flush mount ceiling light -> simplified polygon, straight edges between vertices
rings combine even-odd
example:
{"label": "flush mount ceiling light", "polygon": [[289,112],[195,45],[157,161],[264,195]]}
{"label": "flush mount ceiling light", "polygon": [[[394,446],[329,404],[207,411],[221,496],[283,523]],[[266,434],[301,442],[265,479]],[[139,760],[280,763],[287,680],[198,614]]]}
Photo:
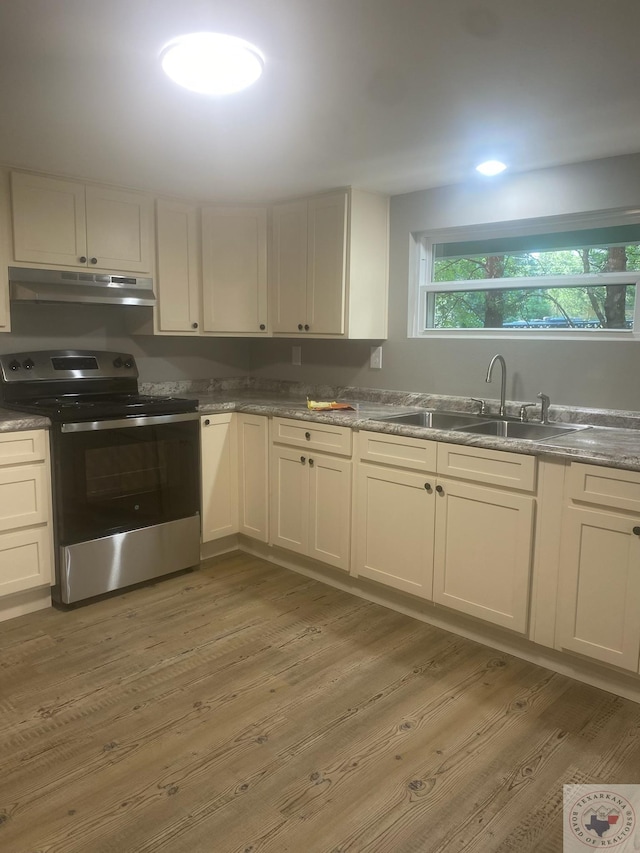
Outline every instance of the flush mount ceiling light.
{"label": "flush mount ceiling light", "polygon": [[500,161],[494,160],[488,160],[476,166],[476,170],[482,174],[488,176],[494,176],[504,171],[508,167]]}
{"label": "flush mount ceiling light", "polygon": [[264,56],[255,46],[239,38],[218,33],[200,32],[177,37],[165,45],[160,53],[162,68],[169,77],[183,87],[202,94],[217,95],[231,94],[252,85],[262,74],[264,63]]}

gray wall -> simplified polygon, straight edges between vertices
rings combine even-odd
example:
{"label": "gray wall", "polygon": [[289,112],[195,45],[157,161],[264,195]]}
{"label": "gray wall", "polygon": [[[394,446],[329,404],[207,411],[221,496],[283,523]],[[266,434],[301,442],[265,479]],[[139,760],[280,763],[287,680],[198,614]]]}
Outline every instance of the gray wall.
{"label": "gray wall", "polygon": [[389,338],[383,345],[383,370],[368,369],[370,342],[302,341],[302,367],[291,366],[291,347],[296,341],[253,341],[251,347],[251,371],[256,376],[436,393],[496,397],[498,384],[484,384],[485,369],[492,355],[500,350],[507,360],[509,371],[507,395],[510,399],[533,400],[540,389],[551,396],[553,402],[568,405],[640,410],[640,341],[549,341],[453,339],[407,339],[409,252],[410,232],[492,222],[640,206],[640,154],[501,177],[495,182],[475,180],[466,185],[429,190],[393,197],[391,204],[390,285],[390,315]]}
{"label": "gray wall", "polygon": [[86,348],[122,351],[135,354],[142,381],[157,381],[238,376],[247,375],[249,367],[249,347],[246,339],[218,338],[197,339],[180,337],[131,336],[127,329],[126,321],[129,308],[122,306],[103,306],[13,303],[11,310],[12,332],[0,335],[0,353],[19,352],[40,349]]}

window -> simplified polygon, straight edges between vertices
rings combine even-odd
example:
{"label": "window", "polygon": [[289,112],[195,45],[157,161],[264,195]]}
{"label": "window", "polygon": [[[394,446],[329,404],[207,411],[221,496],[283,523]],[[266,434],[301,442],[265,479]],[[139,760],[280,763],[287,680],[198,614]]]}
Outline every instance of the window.
{"label": "window", "polygon": [[640,217],[635,213],[573,219],[533,220],[515,225],[470,228],[449,232],[414,234],[418,266],[417,285],[410,334],[493,334],[539,337],[630,337],[640,333],[636,293],[640,275]]}

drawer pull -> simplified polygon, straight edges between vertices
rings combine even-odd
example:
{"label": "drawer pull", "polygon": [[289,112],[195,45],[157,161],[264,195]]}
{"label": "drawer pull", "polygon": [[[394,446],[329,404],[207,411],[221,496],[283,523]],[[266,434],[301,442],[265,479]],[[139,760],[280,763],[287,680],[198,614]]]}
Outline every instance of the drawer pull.
{"label": "drawer pull", "polygon": [[307,440],[311,440],[311,433],[307,431],[306,433],[305,431],[305,439]]}
{"label": "drawer pull", "polygon": [[445,494],[444,493],[444,489],[441,485],[437,485],[436,488],[436,492],[441,495]]}
{"label": "drawer pull", "polygon": [[314,461],[311,457],[309,460],[309,466],[312,467],[313,467],[314,463]]}
{"label": "drawer pull", "polygon": [[640,536],[640,526],[634,526],[632,530],[633,534],[637,536]]}
{"label": "drawer pull", "polygon": [[209,426],[210,425],[210,421],[209,419],[205,419],[204,424],[205,426]]}
{"label": "drawer pull", "polygon": [[300,459],[301,463],[304,464],[305,464],[306,460],[306,458],[305,456],[301,456]]}

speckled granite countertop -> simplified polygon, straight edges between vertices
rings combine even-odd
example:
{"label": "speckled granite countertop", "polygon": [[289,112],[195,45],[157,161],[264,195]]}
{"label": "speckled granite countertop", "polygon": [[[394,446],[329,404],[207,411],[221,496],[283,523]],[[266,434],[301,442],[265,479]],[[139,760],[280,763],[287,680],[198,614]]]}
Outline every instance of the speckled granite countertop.
{"label": "speckled granite countertop", "polygon": [[[470,412],[470,399],[417,393],[325,386],[304,386],[298,383],[245,379],[185,381],[160,383],[140,383],[141,392],[195,398],[199,400],[199,411],[203,414],[234,411],[267,416],[285,417],[323,423],[332,423],[353,428],[509,451],[549,458],[564,458],[600,465],[640,471],[640,412],[633,412],[551,406],[550,420],[566,423],[591,424],[590,428],[539,441],[533,441],[481,435],[451,430],[434,429],[377,421],[376,418],[428,408],[462,412]],[[49,428],[49,421],[45,418],[0,410],[0,431]],[[319,400],[339,400],[353,405],[354,411],[310,412],[306,404],[307,396]],[[508,402],[508,414],[516,416],[520,403]],[[490,412],[496,412],[495,401],[489,401]]]}

